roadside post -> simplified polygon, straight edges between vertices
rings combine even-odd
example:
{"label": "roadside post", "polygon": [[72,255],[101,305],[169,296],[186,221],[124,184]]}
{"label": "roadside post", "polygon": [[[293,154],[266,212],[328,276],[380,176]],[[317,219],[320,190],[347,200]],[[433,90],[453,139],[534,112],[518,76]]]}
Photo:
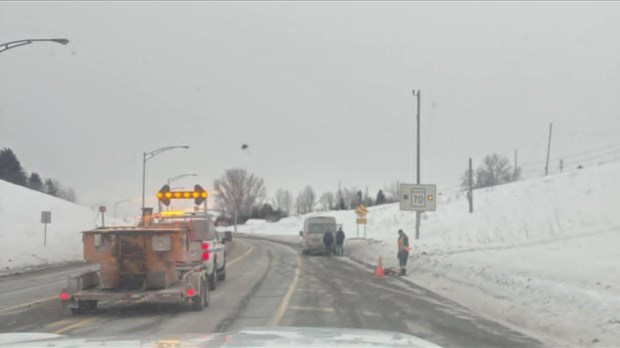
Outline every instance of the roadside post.
{"label": "roadside post", "polygon": [[99,212],[101,213],[102,223],[102,227],[105,227],[105,217],[106,207],[104,206],[99,206]]}
{"label": "roadside post", "polygon": [[[400,211],[415,211],[417,215],[421,214],[423,212],[432,211],[436,211],[436,185],[432,184],[400,184],[399,191]],[[417,227],[419,227],[419,219],[417,219]]]}
{"label": "roadside post", "polygon": [[364,240],[366,237],[366,230],[367,220],[366,215],[367,217],[368,212],[367,208],[362,204],[360,204],[355,210],[355,211],[357,215],[356,223],[357,229],[357,233],[356,237],[359,238],[359,224],[364,225]]}
{"label": "roadside post", "polygon": [[45,224],[44,225],[44,246],[46,246],[46,240],[47,224],[51,223],[51,211],[42,211],[41,214],[41,223]]}

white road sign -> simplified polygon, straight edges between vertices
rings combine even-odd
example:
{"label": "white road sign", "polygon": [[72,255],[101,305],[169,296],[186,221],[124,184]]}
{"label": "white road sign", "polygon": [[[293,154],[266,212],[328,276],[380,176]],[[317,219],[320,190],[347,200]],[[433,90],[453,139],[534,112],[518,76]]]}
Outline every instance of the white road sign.
{"label": "white road sign", "polygon": [[400,210],[423,211],[436,211],[436,185],[401,184],[399,188],[400,202]]}

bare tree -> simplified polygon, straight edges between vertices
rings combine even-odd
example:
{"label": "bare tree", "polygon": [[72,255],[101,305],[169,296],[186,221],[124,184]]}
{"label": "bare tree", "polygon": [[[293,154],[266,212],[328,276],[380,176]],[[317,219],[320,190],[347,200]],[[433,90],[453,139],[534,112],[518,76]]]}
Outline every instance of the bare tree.
{"label": "bare tree", "polygon": [[335,207],[335,195],[331,192],[324,192],[319,200],[319,202],[321,205],[322,210],[326,211],[331,210]]}
{"label": "bare tree", "polygon": [[292,194],[287,190],[282,189],[278,189],[274,196],[273,204],[276,210],[278,210],[284,213],[284,215],[288,215],[291,210],[293,201]]}
{"label": "bare tree", "polygon": [[[519,167],[516,171],[509,165],[509,161],[507,158],[497,154],[492,154],[485,157],[482,163],[474,173],[474,178],[473,187],[479,188],[499,185],[519,179],[521,170]],[[469,170],[466,170],[461,178],[463,187],[467,187],[469,184]]]}
{"label": "bare tree", "polygon": [[391,203],[396,202],[398,201],[399,191],[400,182],[398,181],[392,181],[391,183],[387,185],[383,188],[383,192],[385,197],[385,203]]}
{"label": "bare tree", "polygon": [[355,208],[361,203],[361,199],[362,198],[358,197],[358,193],[362,192],[357,189],[357,188],[353,187],[354,188],[345,188],[343,191],[343,196],[346,207],[346,209],[353,209]]}
{"label": "bare tree", "polygon": [[298,214],[305,214],[313,211],[314,205],[316,201],[316,195],[313,189],[309,186],[308,186],[299,193],[296,199],[296,206]]}
{"label": "bare tree", "polygon": [[259,203],[265,198],[265,188],[263,179],[249,173],[244,169],[239,168],[227,169],[224,174],[219,178],[214,180],[214,188],[216,192],[216,201],[219,207],[224,210],[230,215],[235,216],[242,216],[246,217],[250,216],[252,208],[255,204]]}
{"label": "bare tree", "polygon": [[71,188],[66,188],[62,186],[59,186],[58,189],[57,193],[57,197],[74,203],[77,203],[77,197],[74,190]]}

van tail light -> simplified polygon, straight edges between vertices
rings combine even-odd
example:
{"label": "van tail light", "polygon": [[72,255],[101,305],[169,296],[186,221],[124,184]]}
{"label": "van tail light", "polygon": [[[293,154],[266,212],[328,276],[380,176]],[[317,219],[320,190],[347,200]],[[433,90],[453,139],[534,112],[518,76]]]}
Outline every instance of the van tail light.
{"label": "van tail light", "polygon": [[70,296],[69,294],[63,291],[63,292],[60,293],[60,297],[61,301],[65,301],[69,300]]}

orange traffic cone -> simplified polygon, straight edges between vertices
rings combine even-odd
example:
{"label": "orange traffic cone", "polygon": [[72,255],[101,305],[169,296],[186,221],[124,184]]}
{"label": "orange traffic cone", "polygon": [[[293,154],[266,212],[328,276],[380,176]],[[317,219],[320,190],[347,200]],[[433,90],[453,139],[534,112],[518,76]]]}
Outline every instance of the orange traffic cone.
{"label": "orange traffic cone", "polygon": [[382,258],[380,255],[378,258],[378,265],[375,272],[375,276],[380,278],[384,276],[384,270],[382,264]]}

